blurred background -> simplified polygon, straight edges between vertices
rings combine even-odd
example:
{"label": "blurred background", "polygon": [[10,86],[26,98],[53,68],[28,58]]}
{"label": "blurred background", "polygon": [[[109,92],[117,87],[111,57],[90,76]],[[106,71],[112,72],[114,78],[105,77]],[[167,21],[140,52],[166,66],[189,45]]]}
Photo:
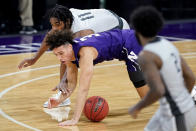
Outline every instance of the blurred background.
{"label": "blurred background", "polygon": [[[48,19],[44,17],[46,12],[56,4],[60,4],[66,6],[70,8],[85,9],[104,8],[109,9],[115,12],[115,13],[129,21],[129,17],[132,11],[137,7],[143,5],[151,5],[155,7],[161,12],[165,19],[167,23],[187,21],[192,21],[196,20],[196,0],[32,0],[32,14],[34,25],[33,23],[33,28],[37,31],[39,32],[44,31],[49,29],[50,27]],[[19,11],[19,4],[20,0],[2,0],[0,6],[0,35],[6,35],[15,34],[19,33],[22,29],[21,19]]]}

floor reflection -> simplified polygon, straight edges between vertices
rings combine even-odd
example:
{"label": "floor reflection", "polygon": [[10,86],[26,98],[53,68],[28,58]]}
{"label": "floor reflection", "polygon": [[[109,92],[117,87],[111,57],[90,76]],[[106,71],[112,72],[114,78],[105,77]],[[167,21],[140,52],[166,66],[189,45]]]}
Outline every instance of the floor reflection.
{"label": "floor reflection", "polygon": [[52,119],[57,120],[59,122],[64,121],[62,120],[67,120],[69,116],[69,113],[71,109],[70,107],[57,107],[59,108],[55,108],[49,109],[47,108],[43,108],[44,112],[50,115]]}

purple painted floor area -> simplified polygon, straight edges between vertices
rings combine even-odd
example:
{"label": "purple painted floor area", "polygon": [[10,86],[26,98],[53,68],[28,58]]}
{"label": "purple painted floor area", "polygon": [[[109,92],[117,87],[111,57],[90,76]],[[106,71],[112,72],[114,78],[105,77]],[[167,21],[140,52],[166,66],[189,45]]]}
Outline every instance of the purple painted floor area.
{"label": "purple painted floor area", "polygon": [[11,54],[26,53],[33,52],[37,52],[40,47],[42,41],[45,35],[46,34],[37,34],[32,36],[28,35],[24,35],[14,36],[8,37],[10,36],[2,37],[0,39],[0,55]]}
{"label": "purple painted floor area", "polygon": [[0,45],[5,45],[20,44],[35,43],[41,43],[45,35],[46,34],[38,34],[36,35],[32,35],[34,36],[29,35],[25,35],[13,36],[8,37],[10,36],[8,36],[0,38]]}
{"label": "purple painted floor area", "polygon": [[196,40],[196,22],[192,22],[190,23],[185,23],[175,24],[171,24],[165,25],[163,29],[159,34],[161,36],[166,36],[179,38],[190,39]]}
{"label": "purple painted floor area", "polygon": [[[42,34],[38,34],[31,36],[27,35],[21,36],[23,35],[13,36],[4,36],[6,37],[1,36],[0,39],[0,55],[11,54],[35,52],[38,50],[45,35],[44,33]],[[159,34],[161,36],[165,36],[170,37],[169,40],[183,40],[179,38],[189,39],[193,39],[196,40],[196,22],[189,22],[189,23],[171,24],[165,25],[163,29]]]}

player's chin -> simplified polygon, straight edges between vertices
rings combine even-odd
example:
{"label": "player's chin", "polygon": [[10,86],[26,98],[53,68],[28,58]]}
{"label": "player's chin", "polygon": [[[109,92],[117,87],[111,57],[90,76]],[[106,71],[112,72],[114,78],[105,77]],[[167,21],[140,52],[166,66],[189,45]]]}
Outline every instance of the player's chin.
{"label": "player's chin", "polygon": [[66,61],[61,61],[61,64],[66,64]]}

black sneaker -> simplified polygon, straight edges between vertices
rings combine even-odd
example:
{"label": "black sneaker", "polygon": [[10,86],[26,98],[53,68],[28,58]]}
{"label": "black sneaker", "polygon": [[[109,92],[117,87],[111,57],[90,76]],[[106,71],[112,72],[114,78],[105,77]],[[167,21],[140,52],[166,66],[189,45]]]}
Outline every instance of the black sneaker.
{"label": "black sneaker", "polygon": [[32,34],[37,33],[37,30],[35,29],[31,26],[24,26],[20,32],[18,33],[23,34],[27,34],[28,35]]}

